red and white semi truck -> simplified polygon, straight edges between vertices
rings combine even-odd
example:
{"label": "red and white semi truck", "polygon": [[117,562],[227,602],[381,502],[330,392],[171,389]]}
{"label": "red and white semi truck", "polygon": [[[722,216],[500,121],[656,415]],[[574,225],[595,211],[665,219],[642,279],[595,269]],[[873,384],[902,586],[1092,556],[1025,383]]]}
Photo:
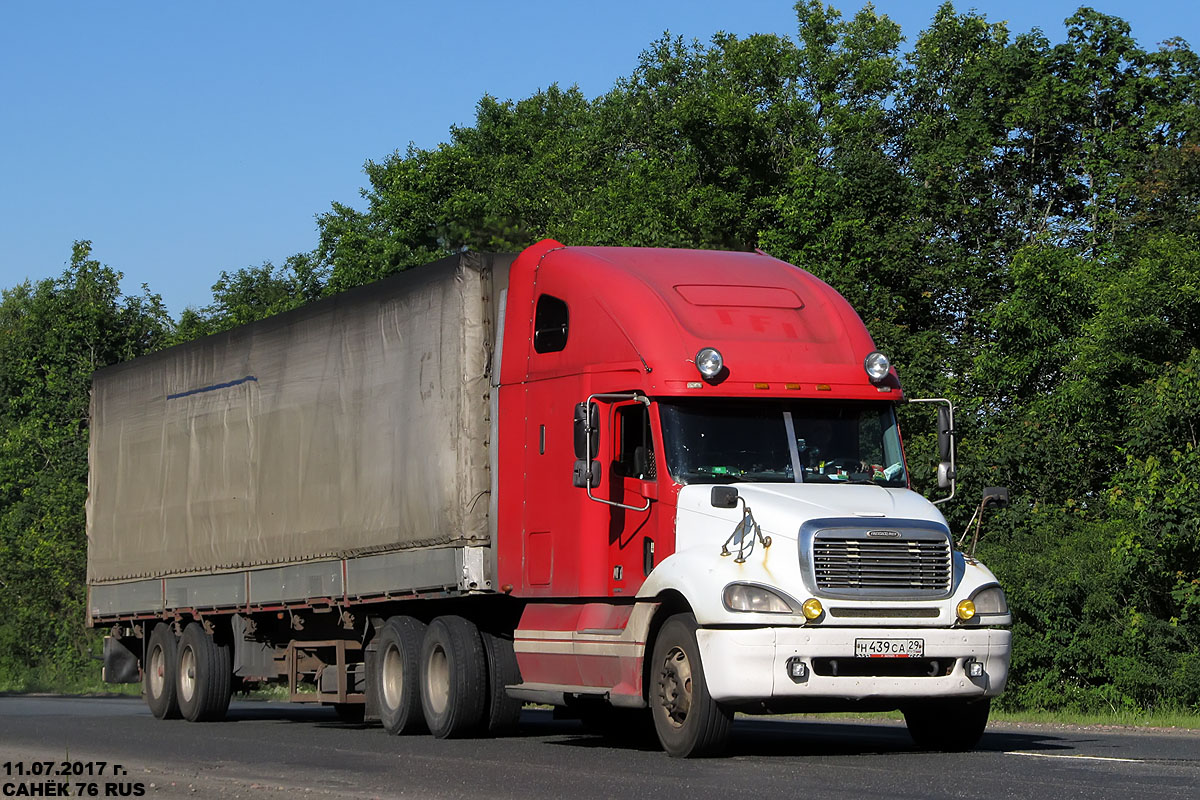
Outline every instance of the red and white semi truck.
{"label": "red and white semi truck", "polygon": [[[564,246],[546,240],[515,256],[463,253],[259,322],[99,371],[93,383],[88,514],[90,624],[105,628],[105,680],[143,683],[148,705],[159,718],[222,719],[236,687],[283,681],[294,701],[333,704],[342,714],[378,719],[392,735],[427,729],[440,738],[494,732],[515,724],[525,701],[565,707],[589,718],[646,708],[665,751],[678,757],[720,752],[734,713],[901,709],[918,744],[937,749],[971,749],[986,726],[990,699],[1004,690],[1010,655],[1010,615],[995,576],[957,546],[937,506],[912,491],[894,408],[905,398],[896,375],[847,301],[812,274],[761,253]],[[953,477],[953,433],[941,425],[943,485]]]}

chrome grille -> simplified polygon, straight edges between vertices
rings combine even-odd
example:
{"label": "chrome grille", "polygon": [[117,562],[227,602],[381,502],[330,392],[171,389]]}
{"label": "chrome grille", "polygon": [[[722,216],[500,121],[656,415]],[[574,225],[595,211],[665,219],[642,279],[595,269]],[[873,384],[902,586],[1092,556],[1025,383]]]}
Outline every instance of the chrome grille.
{"label": "chrome grille", "polygon": [[911,533],[899,539],[871,539],[865,532],[861,534],[840,531],[819,533],[813,541],[813,566],[818,589],[827,593],[860,596],[869,595],[942,597],[950,591],[952,577],[951,550],[948,538],[943,535],[924,533]]}

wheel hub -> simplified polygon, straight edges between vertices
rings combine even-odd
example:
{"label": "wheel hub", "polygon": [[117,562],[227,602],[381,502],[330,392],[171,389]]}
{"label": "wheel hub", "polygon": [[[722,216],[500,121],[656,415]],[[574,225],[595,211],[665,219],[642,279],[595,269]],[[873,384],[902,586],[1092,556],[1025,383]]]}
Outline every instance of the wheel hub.
{"label": "wheel hub", "polygon": [[194,651],[190,648],[186,648],[183,653],[180,666],[180,692],[185,702],[191,702],[196,688],[196,657]]}
{"label": "wheel hub", "polygon": [[155,648],[152,652],[151,656],[150,685],[151,695],[156,698],[162,696],[165,685],[165,658],[161,648]]}
{"label": "wheel hub", "polygon": [[667,654],[659,672],[658,689],[659,701],[667,716],[668,721],[680,728],[684,723],[691,706],[692,696],[692,673],[687,655],[680,647],[674,647]]}

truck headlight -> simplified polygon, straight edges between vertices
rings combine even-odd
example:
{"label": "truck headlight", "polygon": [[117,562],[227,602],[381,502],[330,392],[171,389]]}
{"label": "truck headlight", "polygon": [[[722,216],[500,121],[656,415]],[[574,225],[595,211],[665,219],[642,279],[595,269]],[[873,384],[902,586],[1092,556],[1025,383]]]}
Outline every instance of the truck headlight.
{"label": "truck headlight", "polygon": [[738,612],[753,612],[787,614],[795,613],[791,604],[780,594],[760,585],[740,583],[735,583],[727,586],[723,593],[723,601],[726,608],[731,611]]}
{"label": "truck headlight", "polygon": [[1001,588],[995,585],[981,589],[970,598],[974,604],[976,613],[980,615],[1004,615],[1009,613],[1005,595]]}
{"label": "truck headlight", "polygon": [[890,368],[890,363],[888,358],[882,353],[875,351],[866,356],[864,360],[864,368],[872,383],[880,383],[888,376]]}
{"label": "truck headlight", "polygon": [[710,347],[705,347],[698,352],[695,358],[695,363],[698,370],[704,378],[711,380],[717,377],[721,372],[724,367],[722,354],[714,348]]}

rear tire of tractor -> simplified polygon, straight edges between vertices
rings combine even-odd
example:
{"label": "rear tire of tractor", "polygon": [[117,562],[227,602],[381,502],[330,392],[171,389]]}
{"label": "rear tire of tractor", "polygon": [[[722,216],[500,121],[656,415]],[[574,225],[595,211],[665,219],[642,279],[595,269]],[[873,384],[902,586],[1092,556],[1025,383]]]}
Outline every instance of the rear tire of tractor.
{"label": "rear tire of tractor", "polygon": [[480,731],[487,735],[496,736],[512,732],[518,725],[524,701],[508,696],[506,687],[522,682],[512,640],[487,632],[480,633],[487,664],[488,696]]}
{"label": "rear tire of tractor", "polygon": [[218,644],[212,635],[207,634],[200,623],[194,621],[186,627],[179,643],[176,677],[178,703],[183,716],[190,721],[219,721],[225,718],[232,695],[232,672],[231,649],[228,644]]}
{"label": "rear tire of tractor", "polygon": [[178,639],[169,623],[159,623],[152,629],[147,648],[146,664],[143,673],[143,692],[148,706],[155,717],[159,719],[178,719],[181,715],[177,699],[176,679]]}
{"label": "rear tire of tractor", "polygon": [[986,727],[990,711],[990,698],[969,700],[957,700],[934,699],[909,706],[903,709],[906,725],[915,744],[922,750],[949,752],[966,752],[974,749],[980,740]]}
{"label": "rear tire of tractor", "polygon": [[456,738],[469,735],[479,730],[486,709],[488,676],[482,641],[477,627],[467,619],[457,616],[442,616],[431,623],[425,635],[421,653],[421,700],[426,722],[432,734],[438,738]]}
{"label": "rear tire of tractor", "polygon": [[420,654],[427,626],[414,618],[406,616],[395,616],[388,619],[381,628],[377,641],[376,668],[373,672],[373,685],[369,688],[377,700],[381,723],[389,735],[420,733],[426,730],[420,695]]}
{"label": "rear tire of tractor", "polygon": [[718,704],[709,694],[696,637],[697,624],[692,614],[679,614],[668,619],[659,632],[654,644],[648,689],[654,724],[662,747],[671,757],[703,757],[719,755],[723,752],[730,736],[733,714]]}

